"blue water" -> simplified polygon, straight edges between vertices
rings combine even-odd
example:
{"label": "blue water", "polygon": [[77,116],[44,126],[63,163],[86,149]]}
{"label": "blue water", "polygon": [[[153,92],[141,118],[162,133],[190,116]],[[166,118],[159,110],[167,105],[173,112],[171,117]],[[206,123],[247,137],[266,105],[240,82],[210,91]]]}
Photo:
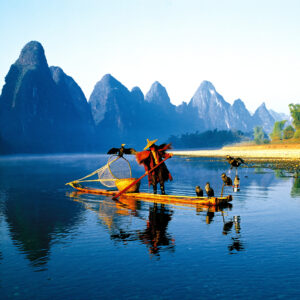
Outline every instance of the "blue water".
{"label": "blue water", "polygon": [[[300,222],[300,179],[293,178],[289,173],[260,168],[240,168],[241,192],[235,193],[228,187],[224,192],[233,194],[232,206],[215,211],[192,206],[162,205],[138,201],[116,202],[107,197],[74,193],[65,183],[85,175],[104,164],[108,157],[104,155],[4,157],[0,158],[0,299],[199,299],[225,299],[300,298],[300,240],[299,236]],[[216,194],[220,194],[222,182],[220,176],[223,171],[234,178],[234,172],[229,173],[227,162],[217,159],[172,157],[167,163],[175,181],[166,184],[166,193],[194,195],[195,185],[203,187],[208,180]],[[135,178],[143,174],[143,168],[137,165],[132,156],[130,160]],[[150,191],[145,178],[141,186],[141,191]]]}

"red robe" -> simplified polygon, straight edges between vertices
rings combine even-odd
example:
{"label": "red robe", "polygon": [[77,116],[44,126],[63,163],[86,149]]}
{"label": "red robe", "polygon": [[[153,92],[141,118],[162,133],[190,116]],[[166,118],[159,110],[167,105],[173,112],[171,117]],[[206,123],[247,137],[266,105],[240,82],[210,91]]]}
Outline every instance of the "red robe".
{"label": "red robe", "polygon": [[[149,185],[154,185],[158,183],[162,180],[163,181],[171,180],[173,179],[170,173],[165,164],[166,163],[162,163],[161,165],[154,170],[148,174],[148,179]],[[147,171],[153,168],[156,164],[155,159],[151,150],[147,150],[136,153],[136,158],[138,163],[144,165],[146,171]],[[166,150],[171,149],[171,145],[169,144],[163,144],[159,146],[155,146],[155,150],[154,150],[156,158],[158,163],[160,162],[170,154],[166,154]]]}

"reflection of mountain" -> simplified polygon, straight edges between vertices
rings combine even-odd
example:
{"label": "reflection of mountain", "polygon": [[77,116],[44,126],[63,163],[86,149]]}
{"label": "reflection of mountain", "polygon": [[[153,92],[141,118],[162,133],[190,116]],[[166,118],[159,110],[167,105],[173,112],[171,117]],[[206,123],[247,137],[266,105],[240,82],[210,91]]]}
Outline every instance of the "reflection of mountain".
{"label": "reflection of mountain", "polygon": [[32,193],[26,193],[22,198],[12,193],[7,199],[5,207],[4,215],[10,231],[11,237],[13,241],[32,263],[35,266],[41,266],[48,262],[50,252],[52,239],[70,231],[71,227],[77,222],[80,211],[80,208],[73,203],[67,202],[56,201],[53,199]]}

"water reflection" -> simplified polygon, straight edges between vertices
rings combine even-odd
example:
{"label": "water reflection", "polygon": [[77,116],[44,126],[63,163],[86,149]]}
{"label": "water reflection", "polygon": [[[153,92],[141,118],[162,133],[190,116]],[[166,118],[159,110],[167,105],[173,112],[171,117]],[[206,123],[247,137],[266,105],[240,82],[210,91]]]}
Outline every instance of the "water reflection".
{"label": "water reflection", "polygon": [[300,195],[300,177],[295,177],[293,180],[293,185],[291,191],[291,196],[294,197],[299,197]]}
{"label": "water reflection", "polygon": [[[75,203],[65,198],[64,183],[78,175],[87,173],[95,167],[95,158],[84,157],[75,159],[71,157],[58,160],[52,158],[36,160],[22,160],[0,161],[0,219],[2,214],[2,224],[6,223],[12,241],[34,266],[39,267],[45,266],[50,257],[52,243],[62,240],[71,233],[75,226],[82,221],[83,209]],[[145,245],[150,253],[157,256],[162,251],[175,251],[175,239],[174,232],[170,233],[169,225],[173,220],[177,210],[167,205],[146,205],[142,202],[128,199],[117,202],[106,199],[92,203],[93,197],[84,196],[85,207],[97,211],[102,224],[109,229],[110,237],[113,241],[124,243],[132,241],[138,241]],[[217,195],[221,194],[222,181],[219,175],[224,172],[232,177],[227,162],[216,159],[180,158],[173,157],[169,162],[169,167],[174,178],[173,182],[167,185],[167,193],[176,194],[194,195],[195,186],[199,185],[203,188],[205,183],[209,180]],[[240,168],[239,172],[241,183],[241,191],[232,203],[245,202],[252,196],[254,190],[259,191],[258,195],[264,201],[268,201],[269,188],[286,182],[291,183],[290,196],[295,197],[300,197],[300,181],[299,174],[283,169],[272,169],[257,165],[256,169]],[[240,241],[241,234],[233,217],[224,218],[219,210],[201,206],[195,208],[197,213],[206,224],[218,225],[221,216],[224,222],[220,230],[222,234],[230,236],[232,240],[229,250],[234,253],[246,248]],[[132,161],[134,175],[138,175],[143,171]],[[97,157],[97,166],[108,158],[104,157]],[[129,217],[140,221],[131,227]],[[232,187],[226,187],[225,194],[232,194]],[[147,191],[147,184],[143,183],[141,191]],[[232,206],[228,205],[224,210],[230,211]],[[0,261],[4,255],[0,253]],[[81,201],[80,197],[74,196]]]}
{"label": "water reflection", "polygon": [[[7,234],[12,242],[19,252],[27,258],[32,266],[38,271],[46,269],[50,256],[52,244],[61,240],[71,232],[74,225],[80,222],[80,215],[82,211],[75,203],[71,203],[66,199],[60,199],[59,194],[60,186],[65,180],[62,174],[52,161],[43,161],[9,160],[7,161],[0,161],[0,220],[3,220],[0,229],[7,228]],[[52,177],[55,172],[55,181]]]}
{"label": "water reflection", "polygon": [[[175,252],[175,237],[168,232],[168,227],[173,218],[174,212],[172,205],[168,205],[157,203],[145,203],[139,200],[121,197],[119,201],[115,201],[108,197],[104,197],[100,198],[94,195],[89,195],[78,192],[73,192],[68,194],[71,199],[75,201],[83,204],[85,208],[97,213],[102,225],[106,227],[109,231],[110,238],[125,245],[129,242],[139,241],[147,247],[149,254],[159,258],[161,251]],[[191,206],[195,211],[196,215],[203,217],[206,224],[212,224],[215,217],[222,217],[224,221],[223,233],[229,234],[231,230],[229,227],[229,221],[225,221],[224,214],[232,209],[232,204],[228,203],[221,206],[211,207],[203,205],[181,205],[180,208],[190,210]],[[235,225],[236,233],[238,231],[240,219],[237,219],[231,226]],[[141,222],[136,223],[132,222],[131,217],[133,217]],[[234,237],[235,241],[239,237]],[[244,249],[241,245],[240,250]]]}
{"label": "water reflection", "polygon": [[149,207],[149,214],[146,229],[143,231],[138,233],[139,239],[149,248],[149,252],[158,256],[160,249],[164,248],[166,250],[174,250],[175,242],[171,235],[167,233],[167,229],[168,225],[172,218],[173,211],[167,208],[164,204],[159,204],[155,203]]}
{"label": "water reflection", "polygon": [[241,220],[240,216],[232,216],[234,217],[227,220],[226,221],[224,212],[222,210],[223,228],[223,235],[227,235],[232,233],[232,229],[234,225],[234,236],[231,237],[231,241],[229,245],[228,244],[228,249],[230,254],[236,254],[237,252],[245,250],[244,244],[242,243],[241,238],[241,225],[240,227]]}
{"label": "water reflection", "polygon": [[55,201],[50,201],[44,197],[38,198],[33,195],[27,195],[22,198],[15,196],[6,202],[5,219],[8,226],[11,237],[14,243],[26,256],[35,267],[40,267],[46,264],[49,258],[52,240],[55,239],[59,239],[67,233],[70,233],[70,230],[78,220],[78,213],[80,211],[76,205],[71,205]]}

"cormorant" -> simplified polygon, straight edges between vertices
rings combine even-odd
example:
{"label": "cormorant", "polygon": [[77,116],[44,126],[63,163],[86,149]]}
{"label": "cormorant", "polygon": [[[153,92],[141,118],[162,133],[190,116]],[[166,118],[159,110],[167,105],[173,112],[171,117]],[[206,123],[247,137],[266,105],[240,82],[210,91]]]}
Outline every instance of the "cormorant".
{"label": "cormorant", "polygon": [[136,154],[136,150],[132,148],[124,148],[125,144],[121,144],[121,148],[112,148],[106,153],[109,154],[117,154],[119,157],[123,157],[124,154]]}
{"label": "cormorant", "polygon": [[231,170],[234,166],[236,168],[240,166],[242,164],[246,164],[243,159],[242,159],[238,157],[239,158],[234,158],[228,155],[227,154],[226,159],[231,166]]}
{"label": "cormorant", "polygon": [[231,169],[234,167],[236,168],[236,176],[237,174],[237,168],[242,164],[246,164],[244,160],[238,157],[239,158],[234,158],[228,155],[227,154],[226,159],[231,166],[230,170]]}
{"label": "cormorant", "polygon": [[222,173],[221,177],[223,182],[225,186],[232,186],[232,179],[229,177],[224,173]]}
{"label": "cormorant", "polygon": [[210,186],[209,182],[207,182],[205,188],[206,192],[208,197],[213,197],[214,195],[214,191]]}
{"label": "cormorant", "polygon": [[201,186],[196,186],[195,190],[197,197],[203,197],[203,190],[199,187]]}

